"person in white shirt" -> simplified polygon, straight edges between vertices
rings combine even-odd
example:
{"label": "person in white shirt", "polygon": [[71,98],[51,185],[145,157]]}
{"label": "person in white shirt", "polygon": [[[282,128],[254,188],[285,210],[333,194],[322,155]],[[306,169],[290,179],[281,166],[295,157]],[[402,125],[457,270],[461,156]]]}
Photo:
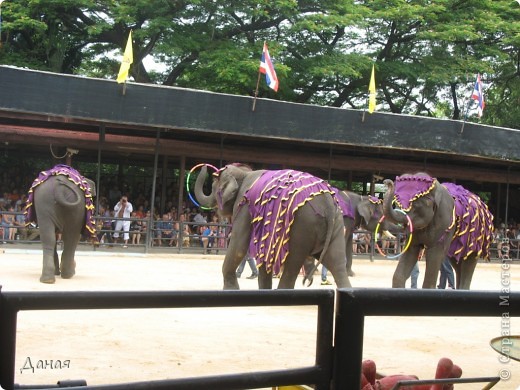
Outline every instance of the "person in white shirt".
{"label": "person in white shirt", "polygon": [[[115,218],[130,218],[133,208],[132,204],[128,200],[126,196],[122,196],[120,200],[114,207]],[[116,220],[115,230],[113,236],[116,242],[119,237],[119,232],[123,229],[123,235],[124,243],[123,247],[126,248],[128,243],[131,220]]]}

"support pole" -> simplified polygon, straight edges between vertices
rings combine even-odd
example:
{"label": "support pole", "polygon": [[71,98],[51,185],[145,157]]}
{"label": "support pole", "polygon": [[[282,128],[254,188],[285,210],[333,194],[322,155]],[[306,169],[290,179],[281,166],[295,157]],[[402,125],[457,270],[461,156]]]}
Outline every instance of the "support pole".
{"label": "support pole", "polygon": [[255,111],[257,95],[258,95],[259,86],[261,75],[261,73],[259,69],[258,75],[256,87],[254,95],[254,97],[252,109],[253,113]]}
{"label": "support pole", "polygon": [[151,244],[150,237],[153,233],[154,216],[155,198],[155,194],[157,174],[157,170],[159,154],[160,138],[160,129],[157,129],[155,150],[153,175],[151,196],[150,207],[150,218],[147,223],[146,242],[145,249],[145,253],[148,253],[149,248]]}

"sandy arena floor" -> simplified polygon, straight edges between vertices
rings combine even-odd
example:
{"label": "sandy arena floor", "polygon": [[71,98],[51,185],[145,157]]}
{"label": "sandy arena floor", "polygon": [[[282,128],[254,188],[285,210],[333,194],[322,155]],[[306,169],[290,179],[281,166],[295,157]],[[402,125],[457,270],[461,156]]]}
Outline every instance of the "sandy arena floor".
{"label": "sandy arena floor", "polygon": [[[250,308],[69,311],[21,312],[18,318],[16,384],[52,384],[65,379],[85,379],[90,385],[122,382],[233,373],[310,365],[314,362],[316,322],[316,308]],[[489,341],[503,331],[500,318],[392,317],[371,317],[365,321],[364,358],[375,360],[379,372],[387,374],[414,374],[423,379],[433,378],[438,360],[447,356],[463,368],[463,377],[510,375],[509,379],[496,385],[493,389],[517,389],[520,385],[520,362],[500,363],[498,354],[490,348]],[[221,269],[222,256],[210,255],[115,254],[96,252],[78,252],[76,276],[70,280],[58,279],[53,286],[38,282],[41,268],[41,251],[7,249],[0,256],[0,283],[3,291],[207,290],[220,290],[222,286]],[[354,268],[357,275],[351,279],[353,287],[390,287],[396,261],[354,258]],[[499,264],[482,263],[477,266],[472,286],[474,290],[499,290],[502,286],[503,274]],[[59,369],[36,369],[38,360],[70,360],[70,367]],[[520,290],[520,265],[513,265],[508,276],[512,290]],[[250,273],[247,265],[240,282],[241,289],[257,289],[257,281],[244,279]],[[514,317],[510,322],[510,334],[520,334],[519,320]],[[481,389],[484,384],[456,385],[457,389]],[[321,286],[317,275],[312,288],[333,288],[333,286]],[[23,369],[29,359],[36,370]],[[299,278],[296,288],[303,288]]]}

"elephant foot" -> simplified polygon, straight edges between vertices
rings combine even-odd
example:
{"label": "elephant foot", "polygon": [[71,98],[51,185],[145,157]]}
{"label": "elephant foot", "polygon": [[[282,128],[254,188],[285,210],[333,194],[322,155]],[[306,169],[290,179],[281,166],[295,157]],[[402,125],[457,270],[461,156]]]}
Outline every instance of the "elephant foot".
{"label": "elephant foot", "polygon": [[58,276],[60,275],[60,272],[57,268],[54,273],[57,277]]}
{"label": "elephant foot", "polygon": [[61,277],[64,279],[68,279],[72,278],[75,274],[75,272],[69,273],[63,273],[62,271]]}
{"label": "elephant foot", "polygon": [[351,277],[355,276],[355,273],[351,270],[347,270],[347,274],[350,278]]}
{"label": "elephant foot", "polygon": [[43,274],[40,278],[40,282],[43,283],[50,284],[54,284],[55,282],[55,278],[54,276],[48,277],[44,277]]}

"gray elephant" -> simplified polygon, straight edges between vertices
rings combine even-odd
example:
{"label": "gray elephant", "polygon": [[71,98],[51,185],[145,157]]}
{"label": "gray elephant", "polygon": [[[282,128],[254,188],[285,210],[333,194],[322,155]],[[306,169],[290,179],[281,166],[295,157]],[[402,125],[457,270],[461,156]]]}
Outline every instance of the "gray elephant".
{"label": "gray elephant", "polygon": [[[95,225],[93,220],[95,185],[91,180],[85,178],[74,169],[66,165],[57,165],[50,170],[41,172],[37,179],[35,179],[28,194],[28,198],[25,209],[25,215],[26,223],[34,222],[38,224],[43,251],[43,263],[40,283],[55,283],[55,275],[61,275],[62,279],[74,277],[76,264],[74,258],[78,242],[83,231],[95,239]],[[57,251],[56,233],[62,233],[63,249],[60,266]]]}
{"label": "gray elephant", "polygon": [[[383,204],[382,200],[373,196],[365,196],[349,191],[336,190],[336,194],[343,213],[343,217],[345,228],[346,254],[347,258],[347,271],[349,276],[355,276],[352,269],[353,257],[352,249],[353,247],[353,233],[356,229],[361,228],[370,232],[374,232],[380,219],[383,215]],[[384,218],[380,225],[380,232],[388,231],[395,234],[403,231],[402,227],[395,224]]]}
{"label": "gray elephant", "polygon": [[[370,232],[374,232],[380,219],[383,215],[383,200],[372,196],[360,195],[354,192],[348,191],[342,191],[335,188],[336,196],[343,213],[343,218],[345,229],[345,236],[347,265],[347,272],[349,277],[355,275],[352,269],[353,259],[353,233],[356,229],[361,228]],[[403,231],[402,226],[392,223],[387,219],[383,219],[380,225],[380,231],[383,232],[387,231],[396,234]],[[317,266],[312,258],[308,258],[304,266],[306,277],[309,281],[309,285],[312,284],[313,274]]]}
{"label": "gray elephant", "polygon": [[267,170],[254,170],[242,164],[230,164],[219,170],[214,176],[211,195],[204,195],[203,184],[206,178],[206,166],[203,167],[195,183],[195,196],[201,205],[207,207],[217,207],[220,215],[231,218],[232,228],[230,240],[222,268],[225,289],[239,289],[236,270],[242,260],[247,253],[256,258],[259,271],[258,283],[261,289],[272,289],[272,275],[281,275],[278,288],[285,289],[293,288],[302,266],[307,256],[315,256],[330,270],[338,287],[351,287],[346,270],[344,234],[342,215],[332,189],[326,182],[307,173],[290,170],[271,171]]}
{"label": "gray elephant", "polygon": [[[478,258],[488,259],[493,229],[493,216],[479,197],[460,186],[452,183],[440,183],[425,173],[405,174],[396,178],[395,186],[391,180],[384,181],[388,188],[384,198],[384,213],[386,218],[398,223],[407,224],[409,219],[413,228],[412,238],[408,250],[401,255],[393,278],[392,286],[404,288],[406,279],[410,276],[412,269],[416,263],[421,249],[425,248],[426,269],[422,288],[435,288],[441,264],[445,258],[449,258],[456,274],[456,288],[461,289],[469,289]],[[394,202],[397,209],[393,208]]]}

